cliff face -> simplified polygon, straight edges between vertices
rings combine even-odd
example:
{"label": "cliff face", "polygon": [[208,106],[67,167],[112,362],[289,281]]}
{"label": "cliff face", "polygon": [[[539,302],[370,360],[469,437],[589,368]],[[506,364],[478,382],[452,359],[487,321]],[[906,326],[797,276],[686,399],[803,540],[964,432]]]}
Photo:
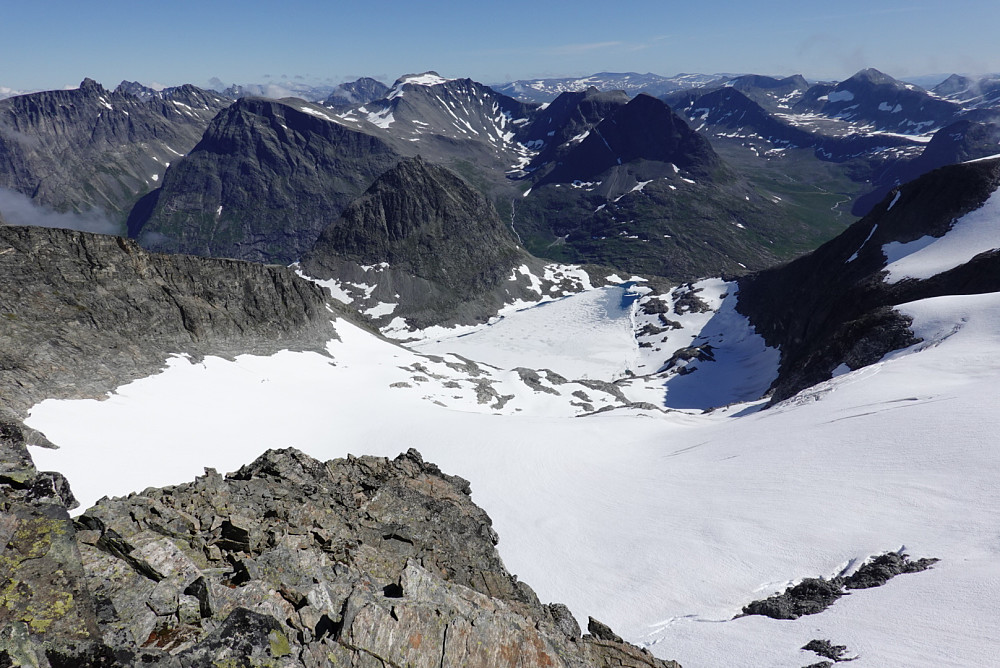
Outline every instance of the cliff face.
{"label": "cliff face", "polygon": [[0,592],[0,665],[197,667],[212,665],[255,666],[621,666],[678,667],[622,642],[605,626],[593,620],[586,636],[564,605],[541,605],[532,590],[505,571],[494,546],[498,540],[487,515],[471,502],[468,482],[443,473],[413,450],[392,460],[370,457],[320,462],[293,449],[269,452],[227,477],[210,470],[191,483],[103,501],[72,522],[65,513],[69,492],[59,493],[60,477],[35,472],[23,450],[24,435],[13,428],[0,431],[0,546],[0,570],[8,583]]}
{"label": "cliff face", "polygon": [[161,188],[140,201],[129,215],[128,232],[150,250],[288,264],[297,261],[341,211],[381,174],[396,163],[400,156],[381,139],[329,120],[332,111],[297,100],[279,101],[245,97],[217,115],[198,144],[188,155],[174,163],[164,176]]}
{"label": "cliff face", "polygon": [[109,91],[87,78],[78,89],[34,93],[0,101],[0,186],[24,194],[34,202],[62,211],[95,209],[105,212],[113,222],[121,224],[137,199],[155,187],[169,164],[194,147],[213,117],[230,102],[216,95],[189,85],[175,88],[162,97],[145,98],[130,94],[124,89]]}
{"label": "cliff face", "polygon": [[803,389],[830,378],[833,370],[844,363],[852,370],[876,362],[887,353],[916,343],[908,319],[892,307],[937,296],[975,294],[1000,290],[1000,250],[987,250],[925,278],[907,278],[893,282],[886,279],[887,258],[885,248],[894,243],[902,244],[925,238],[945,238],[959,219],[983,206],[1000,186],[1000,161],[991,160],[942,167],[893,191],[866,216],[815,251],[785,265],[760,272],[740,279],[738,311],[746,315],[770,346],[781,349],[780,374],[772,386],[774,401],[788,398]]}
{"label": "cliff face", "polygon": [[363,266],[381,265],[375,296],[384,302],[397,304],[392,316],[399,316],[420,327],[449,321],[472,322],[492,316],[508,296],[520,288],[507,282],[515,267],[530,259],[518,246],[513,230],[502,222],[492,204],[453,172],[418,158],[405,159],[377,179],[366,192],[347,207],[340,218],[325,229],[301,263],[306,273],[317,278],[366,282]]}
{"label": "cliff face", "polygon": [[170,353],[233,355],[243,353],[269,354],[282,349],[319,348],[334,335],[322,290],[284,267],[257,265],[243,262],[150,254],[128,239],[48,228],[0,227],[0,394],[4,408],[19,414],[46,397],[97,397],[130,380],[156,372]]}

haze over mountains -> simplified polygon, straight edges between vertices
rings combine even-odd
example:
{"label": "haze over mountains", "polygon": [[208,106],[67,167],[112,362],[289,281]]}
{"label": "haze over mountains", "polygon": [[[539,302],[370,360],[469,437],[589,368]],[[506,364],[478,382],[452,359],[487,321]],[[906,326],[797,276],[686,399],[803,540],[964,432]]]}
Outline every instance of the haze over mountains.
{"label": "haze over mountains", "polygon": [[[77,89],[0,99],[0,568],[0,665],[262,665],[815,666],[853,659],[857,666],[987,665],[1000,647],[990,621],[1000,616],[996,429],[1000,349],[1000,101],[993,78],[948,77],[930,91],[866,68],[842,82],[811,83],[802,76],[608,74],[491,86],[428,72],[403,75],[389,87],[370,77],[302,97],[269,98],[250,86],[219,93],[186,86],[157,90],[129,81],[110,91],[89,78]],[[70,519],[77,498],[90,508]]]}

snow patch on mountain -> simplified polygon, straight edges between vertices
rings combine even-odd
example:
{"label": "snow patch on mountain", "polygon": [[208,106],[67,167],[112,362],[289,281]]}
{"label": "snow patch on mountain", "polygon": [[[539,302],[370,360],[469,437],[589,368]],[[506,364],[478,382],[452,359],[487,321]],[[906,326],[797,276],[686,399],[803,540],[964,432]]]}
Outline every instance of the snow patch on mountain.
{"label": "snow patch on mountain", "polygon": [[908,278],[925,279],[966,263],[978,254],[997,249],[1000,236],[1000,190],[993,193],[982,207],[959,218],[945,236],[938,238],[927,236],[907,243],[893,242],[884,245],[882,250],[886,257],[887,283],[896,283]]}
{"label": "snow patch on mountain", "polygon": [[855,97],[853,93],[847,90],[843,90],[841,91],[834,91],[828,94],[827,98],[830,103],[853,101]]}

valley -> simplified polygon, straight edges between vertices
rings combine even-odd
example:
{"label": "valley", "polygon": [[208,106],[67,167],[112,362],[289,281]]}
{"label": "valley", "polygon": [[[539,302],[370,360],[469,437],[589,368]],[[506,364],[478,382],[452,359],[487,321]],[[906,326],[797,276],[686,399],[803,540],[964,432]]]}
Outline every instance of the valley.
{"label": "valley", "polygon": [[[930,92],[867,68],[840,83],[745,75],[599,75],[490,85],[428,73],[401,76],[391,87],[368,77],[303,98],[262,98],[263,87],[152,89],[126,82],[111,92],[89,79],[78,88],[0,99],[0,473],[1,665],[84,665],[450,665],[819,666],[824,639],[858,667],[987,665],[1000,648],[991,620],[1000,618],[996,414],[1000,351],[1000,154],[992,79],[949,78]],[[826,609],[781,619],[746,613],[752,603],[816,581],[839,583],[887,553],[934,561],[877,586],[851,589]]]}

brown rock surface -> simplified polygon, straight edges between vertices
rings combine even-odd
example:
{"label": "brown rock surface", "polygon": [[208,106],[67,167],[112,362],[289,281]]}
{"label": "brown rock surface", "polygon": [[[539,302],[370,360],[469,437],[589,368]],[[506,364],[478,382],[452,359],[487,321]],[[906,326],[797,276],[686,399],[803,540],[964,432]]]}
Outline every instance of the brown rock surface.
{"label": "brown rock surface", "polygon": [[393,460],[368,456],[321,462],[293,449],[270,451],[227,477],[210,470],[193,482],[103,501],[72,522],[59,495],[35,499],[17,491],[32,488],[33,472],[20,433],[11,433],[4,443],[6,472],[0,480],[11,491],[0,516],[0,565],[16,575],[21,589],[3,591],[8,630],[0,635],[0,665],[28,665],[279,666],[678,666],[620,641],[610,630],[583,636],[565,605],[541,605],[532,590],[506,571],[495,548],[498,539],[488,516],[471,501],[468,481],[441,472],[412,449]]}

